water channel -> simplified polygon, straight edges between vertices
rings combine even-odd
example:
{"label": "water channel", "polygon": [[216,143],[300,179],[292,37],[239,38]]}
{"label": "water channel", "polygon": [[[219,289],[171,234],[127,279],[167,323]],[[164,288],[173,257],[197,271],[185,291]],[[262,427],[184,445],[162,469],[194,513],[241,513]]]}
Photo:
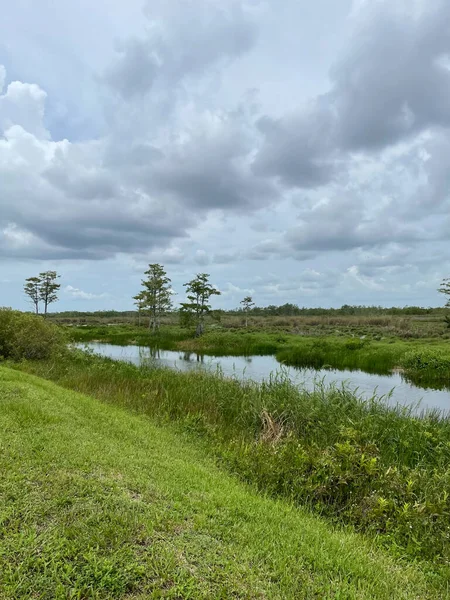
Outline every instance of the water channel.
{"label": "water channel", "polygon": [[202,369],[214,372],[219,369],[225,376],[256,381],[260,382],[281,371],[295,384],[310,391],[320,382],[328,384],[345,384],[351,389],[356,389],[362,397],[369,398],[374,395],[383,396],[391,394],[387,402],[394,405],[398,404],[419,406],[418,410],[431,408],[446,411],[450,411],[450,389],[441,390],[422,388],[414,385],[405,380],[399,372],[387,376],[370,374],[362,371],[331,370],[327,369],[318,370],[282,366],[274,356],[227,356],[217,357],[179,351],[170,351],[134,345],[123,346],[93,342],[77,345],[82,348],[87,348],[100,355],[140,365],[152,362],[157,365],[183,371]]}

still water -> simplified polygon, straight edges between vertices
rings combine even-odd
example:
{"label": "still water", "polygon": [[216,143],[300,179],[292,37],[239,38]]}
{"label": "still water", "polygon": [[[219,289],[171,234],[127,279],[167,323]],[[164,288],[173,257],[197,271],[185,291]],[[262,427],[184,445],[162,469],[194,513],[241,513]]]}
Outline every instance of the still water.
{"label": "still water", "polygon": [[351,389],[357,389],[361,396],[368,398],[374,395],[383,396],[391,393],[389,404],[420,405],[420,409],[435,408],[445,411],[450,410],[450,390],[438,390],[421,388],[409,383],[398,372],[388,376],[370,374],[360,371],[302,369],[282,366],[274,356],[257,356],[243,357],[239,356],[217,357],[177,351],[169,351],[132,345],[126,346],[94,343],[78,344],[80,348],[88,348],[100,355],[137,364],[153,362],[158,365],[184,371],[195,369],[203,369],[213,372],[219,369],[226,376],[246,380],[261,381],[281,371],[297,385],[311,391],[318,382],[341,384],[345,384]]}

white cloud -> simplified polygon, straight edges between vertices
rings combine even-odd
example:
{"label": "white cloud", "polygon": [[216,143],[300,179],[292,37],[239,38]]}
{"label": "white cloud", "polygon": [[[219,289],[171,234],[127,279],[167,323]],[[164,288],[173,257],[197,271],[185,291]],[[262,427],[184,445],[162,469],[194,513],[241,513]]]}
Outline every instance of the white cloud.
{"label": "white cloud", "polygon": [[[49,134],[44,125],[43,121],[44,117],[45,103],[47,95],[38,85],[23,83],[18,81],[14,81],[8,85],[5,93],[0,96],[0,133],[4,133],[12,126],[20,126],[24,129],[38,138],[48,138]],[[0,64],[0,93],[3,88],[4,81],[6,77],[5,69]]]}
{"label": "white cloud", "polygon": [[0,64],[0,95],[3,91],[4,86],[6,79],[6,70],[4,66]]}
{"label": "white cloud", "polygon": [[64,288],[64,292],[73,298],[83,300],[95,300],[104,298],[108,295],[104,294],[95,294],[87,292],[77,288],[70,285],[68,285]]}

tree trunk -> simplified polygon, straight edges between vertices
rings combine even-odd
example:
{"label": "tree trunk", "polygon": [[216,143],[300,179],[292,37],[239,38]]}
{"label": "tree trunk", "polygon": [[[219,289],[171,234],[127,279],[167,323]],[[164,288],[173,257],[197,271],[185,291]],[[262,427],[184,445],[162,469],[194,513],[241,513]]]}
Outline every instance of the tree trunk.
{"label": "tree trunk", "polygon": [[199,336],[203,335],[204,329],[204,325],[202,320],[198,321],[196,329],[196,333],[195,336],[197,337],[201,337]]}

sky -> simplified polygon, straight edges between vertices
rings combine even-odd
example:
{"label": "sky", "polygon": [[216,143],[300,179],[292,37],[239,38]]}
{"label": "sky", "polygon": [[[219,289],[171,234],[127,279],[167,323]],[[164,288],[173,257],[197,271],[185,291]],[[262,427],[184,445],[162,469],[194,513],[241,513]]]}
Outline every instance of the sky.
{"label": "sky", "polygon": [[60,300],[53,310],[130,310],[148,263],[162,263],[171,277],[177,303],[185,298],[183,285],[200,272],[210,273],[212,282],[223,294],[213,299],[216,308],[235,308],[247,294],[260,306],[290,302],[303,306],[339,307],[343,304],[441,306],[446,300],[436,291],[442,279],[450,275],[450,5],[446,0],[95,0],[0,0],[0,306],[29,309],[23,290],[24,279],[50,269],[61,274]]}

